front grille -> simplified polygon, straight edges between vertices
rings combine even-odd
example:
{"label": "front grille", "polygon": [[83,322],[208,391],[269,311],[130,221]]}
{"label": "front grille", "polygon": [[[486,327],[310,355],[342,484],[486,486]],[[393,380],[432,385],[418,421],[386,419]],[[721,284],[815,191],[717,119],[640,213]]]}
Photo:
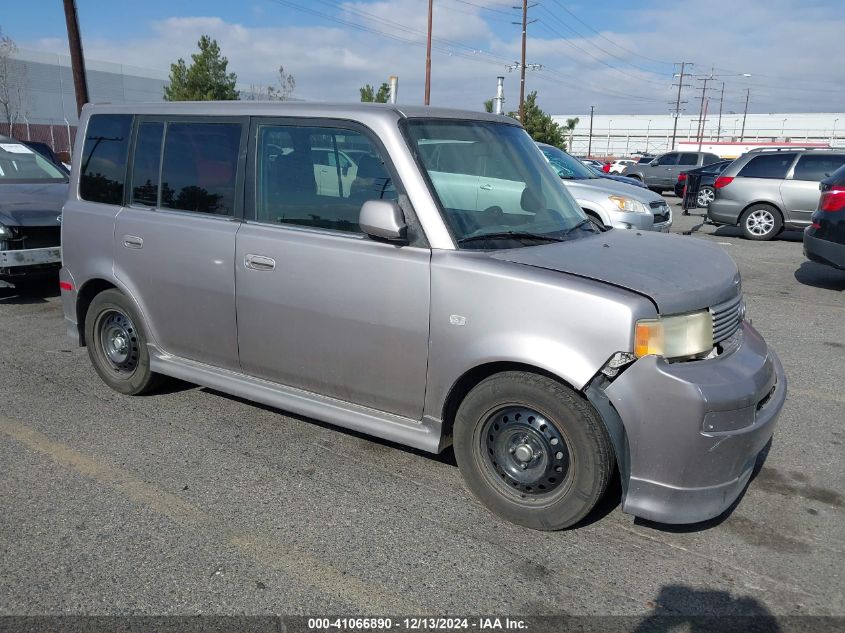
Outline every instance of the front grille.
{"label": "front grille", "polygon": [[714,343],[718,343],[727,339],[735,333],[739,327],[742,317],[742,296],[741,294],[723,303],[717,305],[710,308],[713,320]]}
{"label": "front grille", "polygon": [[15,233],[13,238],[7,240],[7,250],[22,250],[43,248],[60,246],[61,235],[61,227],[57,226],[48,226],[44,227],[15,227]]}

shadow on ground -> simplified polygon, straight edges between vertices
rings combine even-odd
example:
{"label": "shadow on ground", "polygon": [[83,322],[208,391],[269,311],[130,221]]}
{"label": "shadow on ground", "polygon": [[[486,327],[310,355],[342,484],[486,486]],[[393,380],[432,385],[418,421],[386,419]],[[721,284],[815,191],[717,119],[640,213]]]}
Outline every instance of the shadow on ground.
{"label": "shadow on ground", "polygon": [[845,271],[841,271],[831,267],[822,265],[815,262],[806,261],[795,271],[794,276],[797,281],[802,284],[823,289],[841,291],[845,290]]}

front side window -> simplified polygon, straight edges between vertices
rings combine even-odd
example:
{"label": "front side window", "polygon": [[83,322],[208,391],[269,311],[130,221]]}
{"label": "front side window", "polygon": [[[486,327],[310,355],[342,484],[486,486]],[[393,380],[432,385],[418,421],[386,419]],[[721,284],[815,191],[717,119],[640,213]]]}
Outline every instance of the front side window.
{"label": "front side window", "polygon": [[132,115],[96,114],[90,117],[86,131],[80,168],[79,194],[82,199],[93,202],[116,205],[122,204],[125,179],[126,166],[132,120]]}
{"label": "front side window", "polygon": [[785,154],[777,151],[777,153],[765,154],[753,157],[739,172],[738,177],[773,179],[784,179],[795,157],[795,154]]}
{"label": "front side window", "polygon": [[164,208],[217,215],[232,216],[234,211],[238,157],[242,126],[238,123],[194,122],[171,122],[166,125],[161,176],[160,206]]}
{"label": "front side window", "polygon": [[256,156],[256,200],[255,219],[261,223],[286,224],[349,232],[359,232],[358,217],[364,201],[378,199],[397,200],[395,184],[378,150],[365,135],[348,129],[320,127],[302,127],[287,125],[261,125],[258,129]]}
{"label": "front side window", "polygon": [[408,139],[421,167],[425,170],[448,225],[459,246],[463,248],[484,249],[512,248],[575,238],[594,229],[525,131],[517,126],[493,122],[426,119],[409,119],[404,123]]}
{"label": "front side window", "polygon": [[817,182],[829,176],[838,169],[845,164],[845,155],[817,154],[805,154],[800,157],[795,167],[793,175],[793,180],[801,180]]}
{"label": "front side window", "polygon": [[663,156],[658,159],[656,164],[660,166],[670,166],[677,165],[679,156],[679,154],[675,153],[670,153]]}

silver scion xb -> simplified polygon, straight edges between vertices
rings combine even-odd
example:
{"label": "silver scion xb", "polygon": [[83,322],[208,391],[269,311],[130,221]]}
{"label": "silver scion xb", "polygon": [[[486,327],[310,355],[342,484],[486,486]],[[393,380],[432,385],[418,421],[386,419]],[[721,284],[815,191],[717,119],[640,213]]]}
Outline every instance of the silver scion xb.
{"label": "silver scion xb", "polygon": [[148,392],[168,375],[433,453],[452,445],[468,489],[488,508],[510,521],[538,529],[560,529],[580,522],[598,502],[615,472],[621,477],[624,512],[656,521],[689,524],[719,515],[742,493],[760,451],[768,444],[786,395],[786,379],[777,357],[747,320],[737,267],[720,248],[697,239],[599,227],[587,218],[523,129],[511,118],[453,110],[398,106],[228,102],[86,106],[81,117],[63,226],[62,303],[70,337],[88,348],[93,366],[106,384],[125,395]]}

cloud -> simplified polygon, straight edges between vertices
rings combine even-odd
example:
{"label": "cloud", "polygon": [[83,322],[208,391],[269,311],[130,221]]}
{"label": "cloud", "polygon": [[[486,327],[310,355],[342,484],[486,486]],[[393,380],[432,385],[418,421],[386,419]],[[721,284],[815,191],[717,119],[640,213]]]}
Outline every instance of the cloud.
{"label": "cloud", "polygon": [[[527,72],[527,90],[538,90],[540,106],[552,113],[584,114],[594,104],[603,113],[666,113],[673,95],[671,61],[695,61],[694,72],[725,75],[711,84],[712,88],[725,81],[725,111],[742,109],[746,87],[750,89],[753,111],[837,111],[845,100],[845,67],[837,62],[845,18],[835,3],[806,0],[716,0],[705,3],[653,0],[614,10],[612,30],[599,22],[600,9],[572,8],[602,34],[594,33],[548,2],[531,10],[539,20],[529,27],[528,61],[543,64],[543,70]],[[283,20],[278,17],[290,8],[254,4],[266,26],[247,26],[212,16],[176,16],[137,26],[138,36],[86,39],[86,57],[165,71],[178,57],[188,59],[202,33],[215,38],[243,85],[272,83],[280,63],[297,78],[297,97],[326,101],[355,101],[363,83],[377,84],[394,74],[400,76],[399,102],[422,103],[425,62],[426,3],[418,0],[308,4],[306,8],[325,15],[290,13],[295,19]],[[477,109],[494,93],[496,75],[506,75],[506,108],[515,109],[519,86],[518,73],[506,73],[505,64],[520,57],[519,27],[511,26],[512,2],[481,3],[440,0],[435,5],[432,104]],[[55,41],[19,42],[21,48],[56,49]],[[697,111],[696,92],[685,88],[688,112]],[[742,72],[752,73],[751,79],[730,76]],[[504,12],[481,10],[480,5]]]}

